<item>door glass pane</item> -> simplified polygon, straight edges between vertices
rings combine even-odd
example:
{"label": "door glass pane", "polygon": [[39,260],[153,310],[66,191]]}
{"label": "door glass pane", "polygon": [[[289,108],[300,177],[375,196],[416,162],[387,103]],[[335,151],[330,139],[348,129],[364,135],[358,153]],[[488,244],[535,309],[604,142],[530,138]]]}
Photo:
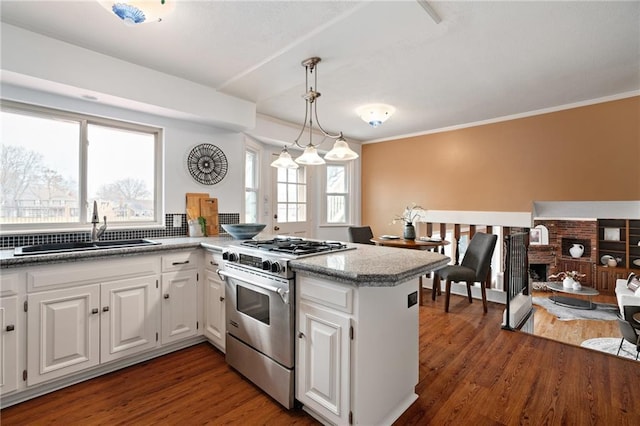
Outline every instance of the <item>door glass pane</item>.
{"label": "door glass pane", "polygon": [[277,209],[277,222],[282,223],[286,223],[287,221],[287,204],[285,203],[279,203]]}
{"label": "door glass pane", "polygon": [[155,189],[154,163],[155,159],[155,137],[151,134],[146,134],[95,125],[88,125],[88,164],[87,168],[88,204],[88,218],[92,211],[92,200],[98,200],[100,218],[107,215],[107,220],[113,222],[142,220],[147,221],[155,217],[154,195]]}
{"label": "door glass pane", "polygon": [[80,127],[79,122],[70,121],[6,112],[2,112],[0,117],[2,124],[0,128],[1,167],[0,174],[0,223],[8,224],[33,223],[65,223],[78,222],[80,217],[79,192],[79,168]]}
{"label": "door glass pane", "polygon": [[306,221],[306,195],[307,187],[304,182],[307,175],[303,166],[298,169],[278,169],[277,174],[278,183],[276,187],[277,191],[276,197],[278,204],[277,221],[280,223]]}

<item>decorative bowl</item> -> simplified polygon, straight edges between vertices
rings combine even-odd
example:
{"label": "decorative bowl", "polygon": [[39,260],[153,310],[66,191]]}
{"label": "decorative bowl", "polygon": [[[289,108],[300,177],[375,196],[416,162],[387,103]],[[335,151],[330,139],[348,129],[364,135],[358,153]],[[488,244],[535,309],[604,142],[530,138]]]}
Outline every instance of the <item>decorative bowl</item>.
{"label": "decorative bowl", "polygon": [[266,226],[267,224],[245,223],[243,224],[221,224],[222,228],[235,239],[244,240],[252,238],[262,231]]}

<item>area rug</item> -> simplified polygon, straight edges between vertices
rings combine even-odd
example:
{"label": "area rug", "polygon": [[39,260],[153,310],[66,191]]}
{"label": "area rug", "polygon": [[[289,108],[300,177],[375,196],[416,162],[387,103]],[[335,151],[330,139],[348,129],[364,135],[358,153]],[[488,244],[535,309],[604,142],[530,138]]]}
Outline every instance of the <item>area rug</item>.
{"label": "area rug", "polygon": [[[620,344],[621,338],[594,338],[583,341],[581,344],[582,347],[588,348],[611,354],[616,355]],[[625,340],[618,356],[635,360],[636,356],[636,346]]]}
{"label": "area rug", "polygon": [[596,303],[596,309],[592,310],[585,310],[570,308],[556,304],[552,301],[545,297],[533,297],[532,300],[533,304],[540,306],[562,321],[579,320],[616,320],[619,312],[618,305],[608,304]]}

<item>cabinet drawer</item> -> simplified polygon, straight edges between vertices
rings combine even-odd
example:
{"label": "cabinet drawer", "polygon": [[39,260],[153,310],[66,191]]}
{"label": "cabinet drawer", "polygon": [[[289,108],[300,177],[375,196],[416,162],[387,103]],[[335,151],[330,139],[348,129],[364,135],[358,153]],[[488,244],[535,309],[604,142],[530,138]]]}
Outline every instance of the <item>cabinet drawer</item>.
{"label": "cabinet drawer", "polygon": [[158,256],[135,256],[124,259],[115,259],[91,261],[80,261],[80,262],[30,268],[26,275],[28,292],[56,289],[81,285],[134,277],[154,275],[158,274],[160,266]]}
{"label": "cabinet drawer", "polygon": [[7,273],[5,269],[0,275],[0,297],[6,296],[10,296],[18,294],[19,290],[24,289],[24,272],[15,272]]}
{"label": "cabinet drawer", "polygon": [[353,311],[353,288],[347,285],[332,284],[310,277],[300,277],[298,289],[302,298],[330,308],[351,314]]}
{"label": "cabinet drawer", "polygon": [[222,253],[217,253],[206,251],[204,255],[204,267],[215,270],[218,269],[222,269],[223,266],[222,261]]}
{"label": "cabinet drawer", "polygon": [[186,252],[180,252],[162,256],[162,272],[169,272],[196,268],[198,265],[198,251],[190,251]]}

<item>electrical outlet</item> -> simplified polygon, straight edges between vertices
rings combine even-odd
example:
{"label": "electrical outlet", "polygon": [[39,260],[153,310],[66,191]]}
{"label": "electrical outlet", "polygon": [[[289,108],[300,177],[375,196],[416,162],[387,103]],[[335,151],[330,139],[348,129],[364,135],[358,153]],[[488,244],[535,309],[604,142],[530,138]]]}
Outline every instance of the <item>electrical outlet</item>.
{"label": "electrical outlet", "polygon": [[178,214],[174,214],[173,217],[173,228],[181,228],[182,226],[182,215]]}

